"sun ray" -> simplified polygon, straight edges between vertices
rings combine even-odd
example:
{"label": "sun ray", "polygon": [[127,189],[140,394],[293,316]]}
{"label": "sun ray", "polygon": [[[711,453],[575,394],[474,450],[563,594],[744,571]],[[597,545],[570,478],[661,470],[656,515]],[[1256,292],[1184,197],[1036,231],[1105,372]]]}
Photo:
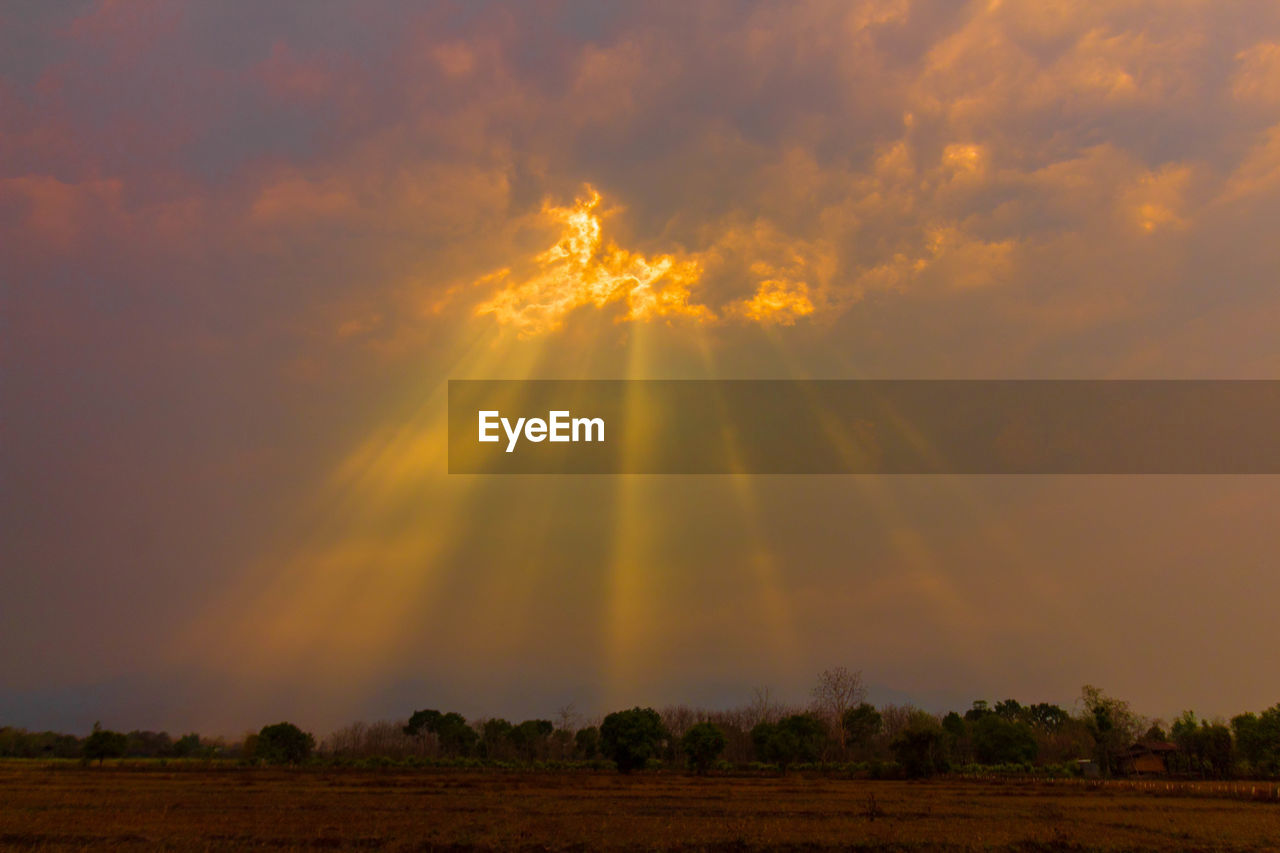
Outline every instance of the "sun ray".
{"label": "sun ray", "polygon": [[[644,638],[651,624],[653,579],[650,572],[656,568],[649,564],[650,550],[644,516],[647,478],[637,475],[618,476],[612,554],[610,559],[608,612],[606,645],[608,652],[604,694],[615,703],[625,703],[637,695],[646,666]],[[643,412],[629,393],[624,404],[627,443],[622,449],[622,466],[650,451],[650,434],[637,426],[645,422]],[[627,371],[628,379],[646,376],[648,335],[643,325],[630,330]]]}
{"label": "sun ray", "polygon": [[[799,661],[800,651],[793,613],[787,603],[788,597],[771,543],[760,532],[765,529],[764,516],[753,488],[754,480],[746,469],[741,454],[734,444],[731,435],[726,435],[726,451],[732,470],[726,480],[733,493],[741,522],[738,529],[745,531],[751,543],[748,568],[754,581],[757,603],[768,632],[768,652],[772,655],[776,667],[785,670],[794,668]],[[699,330],[697,340],[705,376],[714,378],[722,375],[706,333]],[[717,394],[715,398],[723,419],[728,413],[722,396]]]}
{"label": "sun ray", "polygon": [[[335,466],[322,491],[283,542],[243,571],[239,582],[195,624],[173,654],[186,659],[196,650],[216,665],[245,675],[248,667],[260,673],[334,671],[345,673],[348,685],[372,679],[397,663],[388,653],[402,639],[406,629],[431,611],[433,588],[441,581],[437,567],[469,515],[475,515],[482,501],[482,478],[450,477],[447,472],[446,380],[439,378],[420,403],[400,424],[382,427]],[[491,329],[482,340],[475,340],[454,368],[465,377],[503,375],[524,379],[537,373],[545,344],[503,342]]]}

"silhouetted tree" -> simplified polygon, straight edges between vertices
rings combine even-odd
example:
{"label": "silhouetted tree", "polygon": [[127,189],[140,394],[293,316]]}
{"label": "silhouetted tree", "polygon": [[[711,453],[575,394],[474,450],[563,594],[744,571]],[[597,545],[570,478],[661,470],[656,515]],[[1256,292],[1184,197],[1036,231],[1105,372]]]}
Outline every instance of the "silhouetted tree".
{"label": "silhouetted tree", "polygon": [[747,727],[753,727],[762,722],[775,723],[786,714],[783,704],[772,698],[771,691],[768,686],[754,688],[751,701],[745,710],[745,722]]}
{"label": "silhouetted tree", "polygon": [[0,728],[0,757],[31,758],[70,758],[83,757],[81,740],[73,735],[57,733],[52,731],[38,732],[31,732],[15,727],[5,726]]}
{"label": "silhouetted tree", "polygon": [[843,665],[823,671],[819,676],[818,683],[812,690],[813,708],[818,718],[824,721],[834,732],[836,745],[842,754],[846,745],[846,734],[844,726],[844,717],[847,711],[864,701],[866,691],[860,671],[852,671]]}
{"label": "silhouetted tree", "polygon": [[435,733],[444,715],[439,711],[434,709],[422,709],[414,712],[409,719],[403,729],[405,734],[411,736],[420,736],[427,733]]}
{"label": "silhouetted tree", "polygon": [[475,731],[461,714],[454,712],[443,713],[433,709],[425,709],[414,712],[403,729],[404,734],[411,736],[422,737],[427,734],[435,735],[441,753],[447,756],[466,756],[471,754],[479,737]]}
{"label": "silhouetted tree", "polygon": [[701,722],[690,727],[681,740],[681,746],[691,765],[700,775],[704,775],[712,764],[717,760],[725,748],[727,742],[724,732],[712,722]]}
{"label": "silhouetted tree", "polygon": [[1230,728],[1219,722],[1202,722],[1200,735],[1206,771],[1210,775],[1218,779],[1227,778],[1231,775],[1233,760],[1233,743]]}
{"label": "silhouetted tree", "polygon": [[864,751],[869,750],[874,739],[881,731],[883,722],[881,714],[869,703],[863,702],[845,711],[842,719],[845,736],[845,743],[848,748]]}
{"label": "silhouetted tree", "polygon": [[660,716],[653,708],[636,707],[630,710],[614,712],[606,716],[600,728],[601,749],[605,756],[615,762],[620,772],[628,773],[635,769],[644,767],[649,758],[654,757],[658,752],[666,735]]}
{"label": "silhouetted tree", "polygon": [[777,724],[761,723],[752,729],[751,737],[758,758],[763,761],[778,764],[784,771],[789,764],[818,761],[827,740],[827,732],[821,721],[811,714],[796,714],[781,719]]}
{"label": "silhouetted tree", "polygon": [[171,754],[173,742],[169,734],[165,732],[159,732],[135,730],[127,734],[128,745],[127,754],[131,756],[153,758]]}
{"label": "silhouetted tree", "polygon": [[1185,769],[1203,776],[1222,778],[1230,775],[1232,760],[1232,733],[1225,725],[1198,719],[1193,711],[1186,711],[1171,725],[1171,737],[1180,749],[1180,760]]}
{"label": "silhouetted tree", "polygon": [[1280,703],[1260,714],[1246,713],[1232,718],[1231,724],[1237,750],[1254,774],[1280,775]]}
{"label": "silhouetted tree", "polygon": [[909,777],[916,778],[926,777],[948,769],[945,734],[938,721],[925,712],[916,712],[907,726],[896,735],[890,745],[894,757]]}
{"label": "silhouetted tree", "polygon": [[970,729],[972,724],[968,723],[956,711],[951,711],[942,718],[941,725],[944,733],[946,749],[949,759],[955,763],[970,763],[974,758]]}
{"label": "silhouetted tree", "polygon": [[1120,755],[1131,746],[1140,728],[1139,720],[1131,711],[1127,702],[1106,696],[1101,689],[1086,684],[1082,689],[1081,701],[1084,708],[1084,721],[1095,741],[1095,756],[1104,777],[1117,773]]}
{"label": "silhouetted tree", "polygon": [[194,733],[189,733],[182,736],[173,743],[170,749],[170,754],[179,758],[195,756],[201,751],[202,747],[199,735]]}
{"label": "silhouetted tree", "polygon": [[126,754],[128,746],[128,738],[125,734],[101,728],[100,722],[95,722],[92,732],[84,741],[82,749],[83,758],[87,761],[97,760],[101,766],[106,757],[120,757]]}
{"label": "silhouetted tree", "polygon": [[1015,699],[1007,699],[996,703],[993,712],[996,716],[1008,721],[1019,721],[1024,718],[1025,710],[1021,704]]}
{"label": "silhouetted tree", "polygon": [[507,720],[500,718],[494,718],[485,721],[482,727],[480,738],[484,756],[490,759],[498,759],[511,756],[513,749],[509,737],[514,726]]}
{"label": "silhouetted tree", "polygon": [[577,731],[574,737],[576,751],[579,757],[588,760],[596,758],[599,753],[599,729],[594,726],[590,726]]}
{"label": "silhouetted tree", "polygon": [[1032,726],[1048,732],[1059,732],[1070,719],[1070,714],[1058,705],[1043,702],[1024,708],[1025,718]]}
{"label": "silhouetted tree", "polygon": [[315,745],[313,736],[291,723],[283,722],[263,727],[258,734],[254,749],[254,756],[271,764],[300,764],[308,758]]}
{"label": "silhouetted tree", "polygon": [[421,738],[433,734],[442,754],[448,756],[465,756],[471,753],[479,737],[461,714],[454,712],[443,713],[434,709],[422,709],[414,712],[403,729],[404,734]]}
{"label": "silhouetted tree", "polygon": [[532,761],[545,756],[548,739],[554,730],[553,724],[547,720],[527,720],[512,728],[508,734],[508,738],[521,758],[527,761]]}
{"label": "silhouetted tree", "polygon": [[1200,744],[1198,735],[1199,721],[1193,711],[1187,710],[1174,720],[1170,729],[1170,737],[1180,750],[1176,759],[1182,771],[1192,773],[1202,773],[1201,763]]}
{"label": "silhouetted tree", "polygon": [[1167,734],[1161,725],[1159,721],[1153,721],[1141,738],[1143,742],[1160,742],[1169,740]]}
{"label": "silhouetted tree", "polygon": [[982,717],[972,724],[972,741],[975,754],[979,761],[986,764],[1017,763],[1033,761],[1037,754],[1037,744],[1029,725],[997,711]]}

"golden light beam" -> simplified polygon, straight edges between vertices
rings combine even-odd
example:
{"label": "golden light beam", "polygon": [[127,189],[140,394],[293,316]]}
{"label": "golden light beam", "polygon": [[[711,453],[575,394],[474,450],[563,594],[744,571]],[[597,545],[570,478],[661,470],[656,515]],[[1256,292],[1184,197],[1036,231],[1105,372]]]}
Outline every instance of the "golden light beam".
{"label": "golden light beam", "polygon": [[[762,535],[764,516],[753,487],[753,481],[746,469],[732,432],[726,433],[726,449],[732,470],[728,480],[734,494],[742,523],[741,527],[751,542],[750,570],[755,583],[757,602],[769,633],[769,648],[779,666],[792,670],[801,658],[794,616],[788,604],[782,576],[773,553],[772,544]],[[719,377],[720,371],[706,333],[698,330],[697,342],[703,362],[704,373],[709,377]],[[727,406],[722,395],[717,394],[716,402],[723,419],[727,419]]]}
{"label": "golden light beam", "polygon": [[[916,530],[917,522],[884,485],[883,477],[851,477],[854,487],[866,497],[860,504],[875,514],[881,525],[893,532],[894,547],[908,569],[907,583],[923,598],[929,600],[955,624],[965,627],[965,637],[982,644],[977,651],[986,657],[998,651],[983,634],[984,610],[974,602],[964,605],[970,594],[952,580],[945,570],[946,558],[930,549]],[[1023,608],[1024,614],[1036,614],[1034,621],[1022,626],[1030,631],[1049,611],[1065,618],[1070,597],[1050,573],[1033,571],[1036,563],[1031,551],[1014,532],[1007,518],[990,505],[976,488],[965,488],[972,480],[951,476],[931,477],[931,482],[951,497],[954,508],[970,521],[969,528],[978,532],[1007,564],[1023,568],[1018,578],[1035,590],[1035,605]],[[885,414],[912,442],[918,451],[939,464],[943,461],[922,432],[898,412],[886,405]],[[774,328],[765,328],[763,332],[781,362],[798,378],[811,378]],[[845,425],[829,423],[828,437],[836,442],[845,456],[855,463],[866,450],[847,442]],[[855,372],[855,366],[846,361],[841,372]],[[812,400],[816,412],[824,411],[820,401]],[[1081,641],[1091,646],[1093,641],[1087,637]]]}
{"label": "golden light beam", "polygon": [[[606,647],[607,657],[605,696],[611,702],[624,705],[637,695],[647,667],[651,662],[646,637],[653,628],[654,607],[650,599],[655,586],[645,519],[644,493],[645,479],[637,475],[618,476],[612,554],[610,559]],[[644,409],[630,393],[624,402],[627,442],[621,449],[622,466],[650,451],[655,436],[648,430]],[[646,376],[648,330],[635,326],[629,337],[627,379]]]}
{"label": "golden light beam", "polygon": [[[178,658],[211,657],[215,666],[237,672],[342,672],[347,684],[363,683],[401,662],[388,653],[412,623],[429,617],[432,590],[440,579],[436,565],[479,500],[477,478],[450,478],[447,474],[447,383],[439,378],[427,391],[423,402],[399,425],[379,429],[336,466],[309,512],[298,519],[285,542],[244,570],[238,583],[200,619],[173,652]],[[542,345],[493,346],[499,335],[491,328],[481,340],[474,340],[454,367],[462,376],[527,378],[538,371]]]}
{"label": "golden light beam", "polygon": [[[857,503],[860,509],[873,513],[881,529],[889,531],[891,544],[906,568],[903,579],[913,593],[930,603],[934,613],[944,613],[951,624],[964,627],[966,637],[982,645],[977,651],[984,653],[991,651],[988,642],[977,629],[981,627],[982,613],[980,607],[965,604],[966,592],[952,580],[945,568],[945,558],[929,548],[924,539],[914,528],[918,526],[914,517],[902,507],[891,489],[885,488],[882,476],[853,476],[848,478],[850,485],[864,498]],[[810,405],[820,418],[826,418],[829,439],[835,441],[842,454],[855,461],[868,451],[846,439],[846,425],[833,422],[820,401],[811,394]],[[774,327],[763,327],[762,332],[780,361],[795,379],[814,379],[812,375],[794,355]],[[899,416],[894,423],[923,443],[923,435]]]}

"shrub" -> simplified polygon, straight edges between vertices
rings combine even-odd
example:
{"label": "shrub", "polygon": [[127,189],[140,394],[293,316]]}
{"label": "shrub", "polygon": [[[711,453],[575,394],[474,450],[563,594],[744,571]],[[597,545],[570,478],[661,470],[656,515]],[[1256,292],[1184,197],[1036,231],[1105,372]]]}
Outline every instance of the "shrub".
{"label": "shrub", "polygon": [[723,731],[712,722],[701,722],[691,727],[681,740],[681,746],[687,757],[691,766],[701,775],[705,775],[708,769],[719,757],[725,748],[727,741]]}
{"label": "shrub", "polygon": [[784,771],[788,765],[800,762],[814,762],[818,760],[826,740],[826,732],[821,722],[810,714],[800,714],[787,717],[776,723],[760,723],[751,730],[751,737],[758,759],[780,765]]}
{"label": "shrub", "polygon": [[308,758],[315,745],[315,741],[312,735],[303,731],[295,725],[287,722],[282,722],[277,724],[266,726],[260,731],[254,745],[254,756],[271,764],[300,764]]}
{"label": "shrub", "polygon": [[890,746],[896,760],[903,767],[908,777],[915,778],[927,777],[947,769],[944,733],[940,726],[934,721],[922,719],[914,721],[894,738]]}

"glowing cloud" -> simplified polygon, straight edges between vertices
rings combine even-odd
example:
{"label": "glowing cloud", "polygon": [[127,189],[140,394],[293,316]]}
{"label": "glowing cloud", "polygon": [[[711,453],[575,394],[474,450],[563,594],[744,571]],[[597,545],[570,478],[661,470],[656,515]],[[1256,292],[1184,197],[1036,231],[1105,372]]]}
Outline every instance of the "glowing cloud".
{"label": "glowing cloud", "polygon": [[[701,277],[701,265],[695,260],[683,261],[666,254],[649,258],[603,242],[600,219],[595,212],[601,200],[600,194],[588,186],[588,195],[569,208],[549,207],[544,211],[564,223],[564,231],[558,243],[534,258],[535,271],[523,281],[506,285],[498,294],[478,307],[478,314],[491,314],[501,323],[515,326],[524,335],[556,330],[572,310],[589,304],[599,308],[618,301],[628,308],[619,321],[650,320],[659,317],[686,316],[698,322],[712,322],[716,317],[706,306],[690,302],[690,287]],[[496,274],[503,281],[510,273]],[[476,283],[495,277],[493,273]]]}
{"label": "glowing cloud", "polygon": [[[668,254],[647,257],[604,241],[599,213],[601,195],[588,185],[586,195],[567,208],[547,205],[542,212],[564,225],[559,242],[532,258],[532,270],[519,279],[509,267],[490,272],[474,281],[472,286],[501,288],[476,308],[476,314],[493,316],[500,324],[513,326],[525,337],[559,329],[571,311],[583,306],[603,307],[616,303],[626,306],[616,322],[631,322],[680,317],[704,325],[733,320],[770,325],[794,325],[797,318],[816,313],[808,284],[795,276],[816,262],[820,278],[830,277],[831,258],[807,259],[811,247],[763,226],[745,230],[726,227],[710,248],[681,258]],[[693,300],[692,289],[700,283],[707,267],[723,266],[729,256],[752,260],[745,266],[757,286],[753,296],[729,301],[716,310]],[[763,255],[783,257],[783,262],[773,263],[759,259]]]}
{"label": "glowing cloud", "polygon": [[791,282],[780,280],[767,280],[762,282],[752,298],[743,302],[740,309],[741,315],[753,321],[764,324],[793,325],[798,317],[806,316],[814,312],[814,305],[810,299],[808,286],[803,282]]}

